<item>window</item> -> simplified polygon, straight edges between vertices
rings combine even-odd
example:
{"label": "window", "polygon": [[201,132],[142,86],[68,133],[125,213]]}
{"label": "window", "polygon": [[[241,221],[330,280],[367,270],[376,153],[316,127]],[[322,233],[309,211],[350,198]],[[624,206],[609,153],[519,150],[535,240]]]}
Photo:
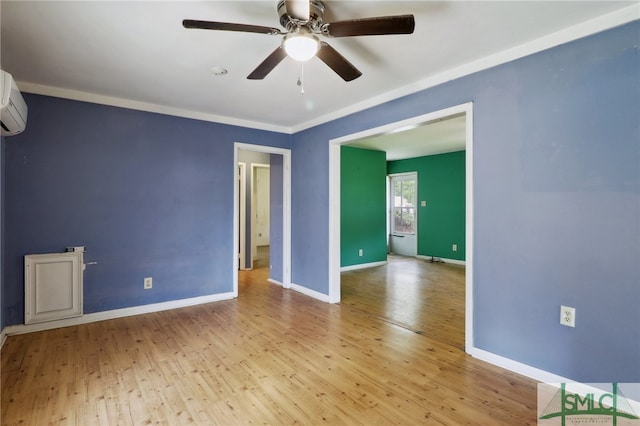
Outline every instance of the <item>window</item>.
{"label": "window", "polygon": [[392,177],[392,192],[391,196],[392,208],[392,233],[405,234],[415,234],[416,210],[416,181],[414,175],[408,176],[396,176]]}

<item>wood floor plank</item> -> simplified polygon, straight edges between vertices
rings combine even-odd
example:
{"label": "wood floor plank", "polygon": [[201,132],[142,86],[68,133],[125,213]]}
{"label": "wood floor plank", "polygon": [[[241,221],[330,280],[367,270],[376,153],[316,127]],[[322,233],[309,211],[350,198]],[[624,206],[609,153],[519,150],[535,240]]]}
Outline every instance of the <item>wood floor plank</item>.
{"label": "wood floor plank", "polygon": [[[259,424],[477,424],[518,425],[535,424],[536,382],[471,358],[460,349],[464,341],[464,315],[455,311],[464,297],[464,269],[434,263],[435,272],[401,260],[383,273],[397,276],[385,282],[380,271],[359,272],[343,282],[343,302],[338,305],[327,304],[266,282],[268,270],[256,270],[240,275],[238,299],[24,335],[9,336],[2,350],[1,420],[3,425],[63,424],[68,425],[209,424],[232,425]],[[427,305],[400,310],[402,297],[432,298]],[[375,301],[375,296],[367,293],[367,286],[381,288],[396,299]],[[408,270],[427,284],[408,283]],[[390,281],[401,288],[389,290]],[[449,284],[436,282],[449,279]]]}

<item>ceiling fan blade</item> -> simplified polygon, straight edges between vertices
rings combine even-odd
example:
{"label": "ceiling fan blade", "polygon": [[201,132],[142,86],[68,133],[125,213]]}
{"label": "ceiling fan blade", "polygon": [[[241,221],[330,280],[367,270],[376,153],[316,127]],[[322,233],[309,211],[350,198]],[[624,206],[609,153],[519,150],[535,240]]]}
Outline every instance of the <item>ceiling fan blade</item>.
{"label": "ceiling fan blade", "polygon": [[284,0],[286,11],[290,18],[299,21],[304,22],[308,22],[310,17],[310,5],[309,0]]}
{"label": "ceiling fan blade", "polygon": [[210,21],[192,20],[186,19],[183,22],[183,28],[195,29],[218,30],[257,33],[275,35],[283,34],[279,29],[275,28],[262,26],[242,24]]}
{"label": "ceiling fan blade", "polygon": [[259,80],[263,79],[284,59],[287,55],[284,49],[280,46],[265,59],[247,78],[251,80]]}
{"label": "ceiling fan blade", "polygon": [[342,78],[346,81],[351,81],[361,76],[363,74],[356,68],[345,58],[328,44],[325,42],[321,42],[321,46],[316,56],[327,65]]}
{"label": "ceiling fan blade", "polygon": [[403,34],[409,34],[413,33],[415,26],[415,20],[413,15],[400,15],[396,16],[389,16],[349,20],[327,23],[322,26],[322,33],[331,37],[343,37],[353,36],[376,35]]}

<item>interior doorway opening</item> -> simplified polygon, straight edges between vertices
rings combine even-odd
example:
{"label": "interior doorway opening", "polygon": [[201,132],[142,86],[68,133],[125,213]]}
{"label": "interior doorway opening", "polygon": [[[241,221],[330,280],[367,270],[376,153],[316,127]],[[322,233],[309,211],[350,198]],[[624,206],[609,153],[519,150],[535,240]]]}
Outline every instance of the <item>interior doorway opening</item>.
{"label": "interior doorway opening", "polygon": [[464,341],[465,350],[473,349],[473,205],[473,103],[467,103],[416,117],[363,131],[331,140],[329,145],[330,155],[329,175],[330,181],[329,218],[329,299],[333,304],[341,301],[341,210],[340,205],[341,183],[340,177],[341,161],[341,146],[353,144],[360,140],[367,138],[379,138],[383,143],[386,136],[418,128],[456,117],[461,117],[464,124],[465,202],[465,234],[464,238],[466,250],[465,262],[466,270],[464,281]]}
{"label": "interior doorway opening", "polygon": [[234,279],[233,286],[234,296],[238,296],[238,272],[255,268],[268,268],[268,281],[290,288],[291,254],[291,224],[290,213],[291,188],[290,165],[291,158],[290,150],[265,146],[236,143],[234,147],[234,164],[238,173],[245,173],[234,178]]}
{"label": "interior doorway opening", "polygon": [[[256,268],[269,267],[270,234],[272,228],[281,229],[271,223],[271,215],[272,207],[270,202],[271,182],[270,163],[273,155],[282,157],[278,154],[263,153],[240,150],[238,166],[239,200],[239,270],[250,270]],[[276,177],[281,179],[280,174]]]}

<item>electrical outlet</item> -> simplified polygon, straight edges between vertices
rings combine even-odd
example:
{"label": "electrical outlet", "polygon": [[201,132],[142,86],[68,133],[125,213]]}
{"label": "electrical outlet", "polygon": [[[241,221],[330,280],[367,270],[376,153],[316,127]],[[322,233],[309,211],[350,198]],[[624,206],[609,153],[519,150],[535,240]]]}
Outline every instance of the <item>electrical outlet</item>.
{"label": "electrical outlet", "polygon": [[575,308],[571,307],[563,306],[561,306],[560,315],[560,324],[571,327],[575,327]]}
{"label": "electrical outlet", "polygon": [[358,256],[362,257],[363,255],[363,249],[359,249],[358,252]]}
{"label": "electrical outlet", "polygon": [[458,247],[457,248],[457,244],[452,244],[452,251],[456,252]]}
{"label": "electrical outlet", "polygon": [[144,280],[144,289],[151,289],[153,284],[152,283],[152,277],[145,277]]}

